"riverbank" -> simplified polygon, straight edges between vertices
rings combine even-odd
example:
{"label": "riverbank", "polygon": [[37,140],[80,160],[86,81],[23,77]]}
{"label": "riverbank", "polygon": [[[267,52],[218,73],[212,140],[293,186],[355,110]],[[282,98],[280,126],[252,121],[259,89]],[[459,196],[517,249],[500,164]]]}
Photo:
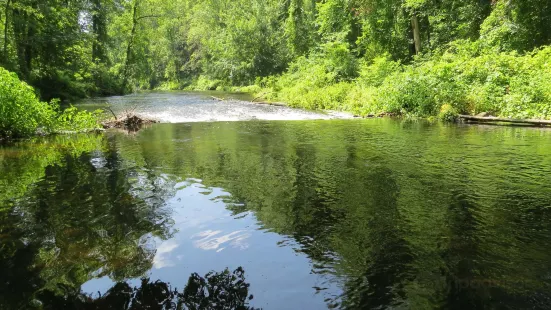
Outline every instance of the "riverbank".
{"label": "riverbank", "polygon": [[[404,114],[383,112],[378,114],[357,115],[349,111],[335,110],[311,110],[321,112],[333,118],[343,119],[364,118],[376,118],[389,117],[402,118],[425,119],[429,121],[434,121],[438,119],[450,122],[459,122],[475,124],[516,125],[530,126],[551,127],[551,120],[535,119],[522,119],[492,116],[490,113],[484,112],[473,115],[460,114],[450,105],[444,105],[437,117],[433,116],[418,116],[411,114]],[[193,89],[188,91],[194,94],[200,95],[213,101],[222,103],[239,102],[250,103],[261,106],[285,107],[295,109],[302,109],[301,107],[293,106],[287,103],[279,101],[269,101],[266,91],[256,85],[243,87],[227,86],[218,88],[218,90],[203,90]],[[169,93],[177,90],[165,91]]]}
{"label": "riverbank", "polygon": [[71,132],[80,132],[93,131],[99,128],[98,113],[92,112],[80,111],[71,106],[65,109],[61,109],[59,100],[53,100],[46,102],[39,100],[34,89],[25,82],[21,81],[15,73],[6,70],[0,67],[0,140],[8,140],[29,137],[35,135],[41,135]]}
{"label": "riverbank", "polygon": [[458,120],[459,115],[476,115],[484,113],[507,119],[524,119],[551,120],[551,46],[521,55],[514,52],[498,52],[488,51],[473,43],[472,47],[452,46],[442,53],[419,57],[411,64],[403,64],[385,57],[353,63],[354,74],[347,76],[340,73],[347,64],[336,60],[330,64],[322,58],[299,58],[284,74],[260,79],[253,86],[235,87],[218,80],[212,80],[202,77],[187,87],[199,90],[214,89],[245,92],[250,94],[259,101],[274,102],[285,102],[291,107],[319,110],[331,110],[348,112],[361,117],[392,115],[408,117],[435,118],[450,121]]}

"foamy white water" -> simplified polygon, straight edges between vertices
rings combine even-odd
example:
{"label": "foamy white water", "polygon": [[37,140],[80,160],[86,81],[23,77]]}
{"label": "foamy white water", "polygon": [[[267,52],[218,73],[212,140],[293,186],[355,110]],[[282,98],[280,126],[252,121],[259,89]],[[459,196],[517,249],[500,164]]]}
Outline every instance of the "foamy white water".
{"label": "foamy white water", "polygon": [[217,97],[226,97],[224,101],[213,99],[211,93],[183,92],[146,92],[131,95],[92,99],[83,101],[79,106],[90,109],[104,108],[109,105],[116,114],[132,111],[141,116],[167,123],[226,121],[269,120],[310,120],[325,119],[349,118],[353,116],[343,113],[325,113],[285,107],[254,103],[246,101],[246,95],[217,94]]}

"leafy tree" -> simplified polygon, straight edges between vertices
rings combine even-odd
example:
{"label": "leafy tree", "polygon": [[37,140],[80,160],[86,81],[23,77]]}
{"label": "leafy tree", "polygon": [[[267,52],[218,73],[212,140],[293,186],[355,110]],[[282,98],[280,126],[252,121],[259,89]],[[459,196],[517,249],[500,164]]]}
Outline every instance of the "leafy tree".
{"label": "leafy tree", "polygon": [[[326,107],[330,101],[338,102],[337,108],[350,110],[344,100],[346,93],[354,93],[355,98],[368,97],[381,92],[353,82],[361,70],[359,63],[370,65],[383,58],[400,63],[412,72],[418,64],[432,66],[452,49],[469,50],[470,55],[506,59],[496,53],[516,52],[526,55],[551,44],[549,16],[550,4],[548,0],[481,0],[477,1],[463,0],[450,1],[432,0],[283,0],[255,1],[203,0],[77,0],[68,2],[59,0],[1,0],[2,66],[18,74],[20,78],[39,90],[41,98],[47,100],[127,93],[137,89],[227,89],[254,84],[270,88],[260,92],[278,100],[299,101],[303,107]],[[331,95],[313,104],[309,98],[294,98],[311,92],[324,93],[321,89],[312,88],[311,79],[315,84],[333,87]],[[409,106],[422,104],[416,103],[399,103],[400,107],[383,111],[387,113],[409,113]],[[464,106],[465,102],[446,102],[423,111],[435,116],[444,104]],[[305,84],[290,88],[278,84],[285,84],[300,74]],[[429,87],[424,81],[414,92],[425,92]],[[539,104],[548,106],[548,102],[540,96]],[[423,94],[415,97],[430,100]],[[522,89],[531,82],[524,80]],[[530,109],[523,103],[520,110]],[[492,106],[491,99],[483,106]],[[307,69],[299,64],[309,64]],[[466,65],[461,71],[470,69]]]}
{"label": "leafy tree", "polygon": [[307,55],[310,50],[314,46],[316,38],[315,29],[315,22],[314,24],[316,4],[314,1],[302,0],[290,0],[287,9],[287,17],[285,21],[285,32],[289,49],[294,57]]}

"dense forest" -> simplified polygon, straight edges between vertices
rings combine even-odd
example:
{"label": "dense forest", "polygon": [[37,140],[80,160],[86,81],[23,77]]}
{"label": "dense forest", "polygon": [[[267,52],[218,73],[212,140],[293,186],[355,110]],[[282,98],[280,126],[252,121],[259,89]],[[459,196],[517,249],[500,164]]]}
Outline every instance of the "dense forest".
{"label": "dense forest", "polygon": [[293,106],[318,109],[346,110],[363,116],[380,114],[431,116],[453,119],[457,113],[488,112],[498,116],[550,119],[551,113],[551,0],[545,0],[323,0],[76,0],[0,0],[0,53],[0,65],[37,89],[42,100],[63,99],[120,94],[142,89],[214,89],[252,92],[269,100],[283,101]]}

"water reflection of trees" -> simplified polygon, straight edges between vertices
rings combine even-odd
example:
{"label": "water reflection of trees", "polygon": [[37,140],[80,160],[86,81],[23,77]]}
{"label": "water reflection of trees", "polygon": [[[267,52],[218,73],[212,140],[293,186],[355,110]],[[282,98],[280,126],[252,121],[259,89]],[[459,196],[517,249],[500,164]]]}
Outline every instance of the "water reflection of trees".
{"label": "water reflection of trees", "polygon": [[[321,274],[332,273],[337,270],[338,274],[347,278],[344,287],[345,293],[341,298],[329,302],[340,308],[373,308],[391,306],[395,302],[407,298],[403,284],[412,278],[408,268],[414,256],[405,237],[407,226],[398,206],[400,189],[393,171],[386,166],[376,154],[360,149],[354,132],[326,127],[316,126],[316,130],[299,126],[249,124],[238,129],[224,130],[214,133],[200,126],[193,127],[197,132],[187,132],[191,136],[203,137],[196,142],[192,138],[188,144],[178,144],[181,152],[167,153],[167,157],[183,153],[188,155],[187,161],[180,165],[168,168],[180,175],[197,175],[208,185],[224,187],[236,201],[246,202],[246,207],[253,210],[266,227],[279,233],[292,235],[301,245],[300,251],[309,256],[314,262],[313,272]],[[160,144],[165,143],[171,133],[168,127],[166,132],[146,132],[144,139]],[[235,132],[250,132],[245,137],[235,136]],[[158,157],[149,157],[150,161],[162,160]],[[244,211],[240,207],[236,212]]]}
{"label": "water reflection of trees", "polygon": [[159,280],[154,282],[146,278],[141,280],[140,286],[132,287],[128,282],[118,282],[104,294],[96,297],[78,292],[67,292],[62,295],[47,291],[40,292],[36,298],[44,305],[44,309],[60,310],[64,309],[97,310],[111,309],[116,310],[143,310],[147,309],[156,310],[247,310],[255,310],[247,304],[254,297],[248,293],[249,285],[245,279],[245,271],[240,267],[234,271],[212,272],[203,277],[195,273],[189,277],[186,287],[180,291],[176,288],[172,288],[169,284]]}
{"label": "water reflection of trees", "polygon": [[115,141],[103,141],[100,145],[104,152],[63,152],[58,148],[46,149],[42,155],[55,154],[54,159],[45,162],[38,159],[25,162],[26,157],[17,157],[13,164],[19,168],[5,171],[13,171],[37,182],[29,182],[28,188],[11,190],[24,193],[21,198],[3,202],[6,207],[0,214],[0,234],[1,238],[0,269],[2,276],[0,283],[0,304],[5,308],[27,308],[33,299],[47,291],[55,295],[63,295],[67,292],[79,289],[82,284],[94,277],[108,276],[116,281],[139,277],[151,268],[156,248],[149,242],[154,238],[167,239],[171,233],[170,215],[164,206],[164,200],[172,195],[173,188],[170,181],[159,182],[158,176],[149,174],[139,167],[131,165],[121,157]]}
{"label": "water reflection of trees", "polygon": [[[415,308],[434,308],[458,305],[474,308],[507,300],[519,305],[539,305],[534,296],[549,298],[544,291],[548,270],[541,263],[522,269],[522,263],[535,256],[549,263],[551,258],[540,251],[549,238],[533,231],[525,232],[530,223],[517,224],[519,220],[537,213],[543,216],[534,219],[534,229],[549,233],[548,210],[544,205],[551,197],[551,193],[534,184],[545,184],[542,172],[511,175],[501,154],[510,150],[498,143],[488,147],[487,139],[495,139],[500,133],[450,127],[441,128],[415,123],[396,124],[382,121],[365,126],[361,123],[326,122],[320,123],[251,123],[221,124],[214,130],[208,125],[186,126],[184,135],[181,126],[167,127],[160,130],[144,132],[141,143],[151,149],[163,147],[165,154],[148,156],[154,166],[163,165],[176,175],[199,177],[204,185],[222,187],[230,193],[235,201],[244,202],[235,212],[253,210],[266,229],[293,236],[301,245],[300,251],[309,256],[314,264],[313,272],[321,274],[336,274],[346,279],[342,298],[330,301],[332,306],[346,308],[380,308],[408,305]],[[508,270],[507,279],[537,279],[523,290],[503,282],[502,270]],[[541,154],[551,154],[543,149],[523,149],[520,158],[546,160]],[[513,188],[504,181],[516,177],[516,189],[533,196],[502,199]],[[539,235],[538,240],[517,239],[528,235]],[[514,248],[533,252],[528,257]],[[491,182],[480,175],[495,178],[499,182]],[[176,135],[187,143],[173,142]],[[179,159],[177,164],[170,164],[170,158]],[[509,129],[504,129],[502,134],[509,135]],[[475,281],[462,287],[470,279]],[[538,162],[539,169],[546,166]]]}
{"label": "water reflection of trees", "polygon": [[[24,184],[45,178],[36,186],[30,186],[24,200],[9,201],[10,212],[0,212],[0,234],[3,238],[0,256],[0,271],[6,280],[0,284],[2,303],[14,308],[44,292],[66,297],[69,290],[78,296],[80,285],[90,278],[105,275],[117,280],[140,276],[151,267],[152,250],[147,241],[153,235],[163,238],[170,236],[169,216],[162,209],[163,201],[170,196],[171,180],[162,174],[201,178],[206,186],[224,187],[240,205],[228,207],[236,212],[252,210],[267,229],[294,237],[300,244],[300,250],[314,262],[313,273],[334,274],[344,279],[344,296],[327,302],[339,308],[381,308],[407,305],[418,308],[499,306],[501,299],[519,307],[544,305],[550,298],[547,288],[550,256],[540,249],[547,247],[550,215],[548,204],[551,193],[534,184],[535,174],[518,175],[517,192],[504,182],[490,182],[477,176],[484,167],[482,157],[488,155],[496,167],[484,172],[507,180],[510,176],[490,148],[472,149],[469,157],[441,141],[457,134],[454,129],[413,134],[418,127],[399,128],[325,123],[251,123],[219,124],[215,130],[208,124],[162,126],[143,132],[135,138],[116,136],[104,142],[103,151],[77,157],[52,156],[55,160],[34,160],[37,168],[27,170],[43,174]],[[145,287],[167,298],[178,294],[161,283],[147,281]],[[486,143],[477,133],[461,138],[473,145]],[[25,163],[20,162],[12,170],[23,175]],[[130,288],[120,283],[112,292],[126,291]],[[90,302],[98,306],[109,294]],[[15,194],[28,190],[21,185]],[[530,267],[522,264],[534,258]],[[494,153],[503,152],[498,145]],[[538,158],[533,153],[525,158]],[[523,287],[514,284],[521,280]]]}

